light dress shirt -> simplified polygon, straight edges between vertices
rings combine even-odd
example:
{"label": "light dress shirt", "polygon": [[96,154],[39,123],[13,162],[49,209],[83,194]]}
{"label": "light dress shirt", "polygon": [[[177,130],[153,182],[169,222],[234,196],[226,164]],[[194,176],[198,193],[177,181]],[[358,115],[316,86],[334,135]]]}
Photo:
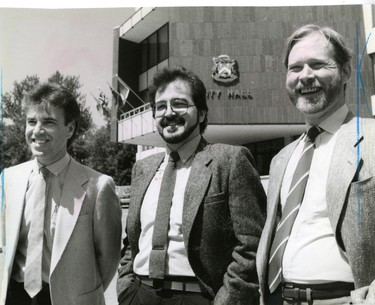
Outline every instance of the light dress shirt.
{"label": "light dress shirt", "polygon": [[[64,180],[71,157],[67,154],[58,161],[46,167],[49,171],[48,177],[46,181],[47,189],[44,228],[43,254],[42,261],[42,278],[43,282],[49,283],[50,266],[52,249],[56,225],[56,218],[59,206],[64,183]],[[24,272],[26,260],[27,246],[28,242],[27,238],[30,227],[33,206],[34,204],[33,199],[35,196],[35,176],[42,165],[34,158],[34,165],[28,181],[28,185],[25,197],[24,212],[22,217],[18,243],[14,263],[12,274],[12,279],[18,282],[24,282]]]}
{"label": "light dress shirt", "polygon": [[[180,158],[176,166],[177,170],[176,179],[170,214],[170,220],[169,225],[166,275],[175,276],[196,276],[189,263],[185,246],[182,229],[184,197],[186,187],[195,153],[198,146],[201,140],[201,135],[198,135],[185,144],[177,150]],[[166,155],[163,162],[158,169],[149,186],[144,197],[141,209],[141,227],[142,231],[139,240],[139,251],[134,260],[134,272],[139,275],[149,276],[149,258],[152,247],[152,237],[161,184],[165,167],[167,166],[168,161],[171,150],[167,147]]]}
{"label": "light dress shirt", "polygon": [[[283,281],[306,284],[324,283],[338,281],[353,282],[353,275],[346,256],[338,247],[330,221],[327,209],[326,191],[328,174],[330,162],[333,156],[333,151],[339,129],[348,114],[348,107],[344,105],[319,125],[324,131],[315,140],[315,149],[303,200],[298,214],[295,220],[283,257]],[[286,198],[296,166],[303,150],[304,142],[304,137],[297,146],[290,159],[284,176],[280,195],[282,208],[285,206]]]}

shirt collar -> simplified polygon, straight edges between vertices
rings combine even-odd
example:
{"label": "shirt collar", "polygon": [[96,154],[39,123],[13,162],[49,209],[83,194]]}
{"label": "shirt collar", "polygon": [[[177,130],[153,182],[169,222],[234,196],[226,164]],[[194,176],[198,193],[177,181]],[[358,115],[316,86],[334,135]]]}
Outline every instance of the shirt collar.
{"label": "shirt collar", "polygon": [[[346,104],[342,106],[327,118],[322,122],[319,125],[319,127],[323,128],[325,132],[326,131],[332,134],[333,134],[338,131],[338,130],[344,121],[349,111],[349,110]],[[307,131],[311,126],[312,125],[307,124]]]}
{"label": "shirt collar", "polygon": [[[51,164],[45,167],[54,175],[57,176],[66,168],[66,166],[69,164],[71,157],[66,153],[63,158],[62,158],[56,162]],[[43,167],[44,166],[40,163],[36,161],[36,169],[39,170],[39,168]]]}
{"label": "shirt collar", "polygon": [[[201,134],[199,134],[193,138],[177,149],[180,159],[183,164],[189,160],[190,158],[195,152],[200,142],[202,137]],[[169,159],[169,156],[172,150],[167,145],[166,151],[166,155]]]}

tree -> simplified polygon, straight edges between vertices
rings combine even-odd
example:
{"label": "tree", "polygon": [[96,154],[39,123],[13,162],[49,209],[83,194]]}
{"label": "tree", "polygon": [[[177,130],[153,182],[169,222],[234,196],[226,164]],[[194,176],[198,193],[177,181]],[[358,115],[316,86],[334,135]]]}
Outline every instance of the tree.
{"label": "tree", "polygon": [[[26,161],[30,159],[31,155],[26,143],[24,134],[25,128],[25,115],[22,106],[22,102],[25,95],[41,81],[37,75],[28,76],[20,82],[14,82],[13,89],[10,93],[5,93],[2,97],[2,102],[4,119],[8,119],[11,123],[3,127],[3,144],[4,164],[2,164],[2,168],[18,164]],[[58,70],[47,80],[53,82],[63,85],[72,91],[73,95],[76,97],[81,109],[82,116],[81,125],[77,135],[77,139],[69,149],[69,153],[80,161],[88,158],[88,152],[82,148],[85,140],[84,134],[88,132],[92,125],[92,119],[90,111],[85,105],[86,96],[78,91],[82,86],[78,76],[64,76]]]}
{"label": "tree", "polygon": [[98,98],[94,97],[97,103],[97,109],[101,111],[106,121],[106,125],[97,130],[90,136],[90,140],[88,142],[88,148],[90,152],[90,155],[88,159],[88,164],[93,168],[112,177],[117,185],[129,185],[131,181],[131,171],[135,160],[136,146],[122,143],[115,143],[110,141],[110,109],[108,97],[101,91]]}
{"label": "tree", "polygon": [[86,96],[79,91],[82,86],[79,80],[79,77],[73,76],[64,76],[58,71],[48,78],[48,82],[53,82],[65,86],[69,90],[70,90],[77,100],[79,104],[81,112],[81,122],[79,130],[78,130],[76,139],[68,149],[69,154],[75,158],[78,161],[84,164],[86,163],[86,160],[89,156],[89,151],[85,147],[86,141],[85,139],[86,135],[92,126],[92,118],[90,110],[85,106],[86,100]]}
{"label": "tree", "polygon": [[39,83],[39,77],[35,75],[31,76],[27,76],[24,80],[19,83],[15,81],[13,90],[11,93],[7,93],[2,97],[3,105],[3,112],[4,118],[10,120],[12,124],[4,126],[3,133],[3,145],[4,167],[12,166],[30,159],[31,154],[25,142],[25,138],[24,134],[25,128],[25,119],[24,112],[22,108],[22,101],[25,93],[31,90],[35,85]]}

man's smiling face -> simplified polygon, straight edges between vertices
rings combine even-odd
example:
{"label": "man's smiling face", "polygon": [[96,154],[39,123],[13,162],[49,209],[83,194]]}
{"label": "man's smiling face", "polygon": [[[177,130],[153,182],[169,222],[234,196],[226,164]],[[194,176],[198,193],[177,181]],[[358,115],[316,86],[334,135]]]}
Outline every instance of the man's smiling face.
{"label": "man's smiling face", "polygon": [[340,107],[344,102],[344,85],[347,81],[350,75],[350,69],[347,67],[339,67],[334,58],[334,52],[333,47],[329,41],[321,34],[317,32],[309,35],[303,38],[293,46],[289,55],[288,68],[286,80],[286,88],[289,96],[294,105],[307,117],[326,117]]}
{"label": "man's smiling face", "polygon": [[[199,134],[200,130],[200,123],[204,120],[206,113],[205,111],[199,111],[196,107],[192,99],[191,90],[187,84],[180,80],[176,80],[167,85],[167,87],[162,91],[156,91],[155,104],[162,103],[167,103],[167,108],[165,114],[161,117],[155,117],[156,125],[159,133],[166,143],[171,144],[178,144],[182,145],[188,141],[193,137]],[[184,114],[180,114],[172,110],[170,104],[173,99],[177,99],[185,101],[189,106]]]}
{"label": "man's smiling face", "polygon": [[66,154],[67,148],[67,141],[73,134],[75,126],[74,122],[71,122],[65,125],[65,119],[64,112],[62,109],[51,106],[47,109],[42,106],[35,105],[28,107],[26,115],[26,128],[25,133],[26,141],[29,146],[32,153],[41,164],[46,165],[52,164],[62,158]]}

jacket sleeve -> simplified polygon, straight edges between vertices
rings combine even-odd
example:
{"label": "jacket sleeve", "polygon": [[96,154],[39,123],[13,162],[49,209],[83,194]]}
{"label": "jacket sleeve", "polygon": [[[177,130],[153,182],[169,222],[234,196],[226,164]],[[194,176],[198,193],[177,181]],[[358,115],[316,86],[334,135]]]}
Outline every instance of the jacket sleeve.
{"label": "jacket sleeve", "polygon": [[115,186],[114,181],[109,177],[104,175],[99,179],[103,179],[102,183],[99,183],[100,187],[99,188],[94,211],[94,227],[95,249],[104,290],[108,287],[118,267],[120,258],[121,236],[122,229],[121,218],[121,207],[115,191]]}
{"label": "jacket sleeve", "polygon": [[[123,240],[123,247],[121,251],[121,257],[120,264],[118,272],[117,288],[117,294],[119,303],[121,303],[121,297],[124,293],[132,284],[134,282],[135,276],[133,269],[133,256],[131,252],[128,234],[127,233],[127,228],[125,228],[125,232],[126,236]],[[136,176],[136,169],[137,163],[135,163],[132,170],[132,181],[134,181]],[[131,199],[130,205],[132,201]]]}
{"label": "jacket sleeve", "polygon": [[257,249],[262,230],[265,222],[266,206],[266,196],[258,174],[253,165],[254,161],[248,149],[241,147],[232,154],[228,184],[228,203],[233,226],[234,235],[237,240],[232,253],[232,261],[229,265],[223,279],[223,285],[216,294],[214,301],[214,305],[253,305],[259,303],[258,281],[255,262]]}

